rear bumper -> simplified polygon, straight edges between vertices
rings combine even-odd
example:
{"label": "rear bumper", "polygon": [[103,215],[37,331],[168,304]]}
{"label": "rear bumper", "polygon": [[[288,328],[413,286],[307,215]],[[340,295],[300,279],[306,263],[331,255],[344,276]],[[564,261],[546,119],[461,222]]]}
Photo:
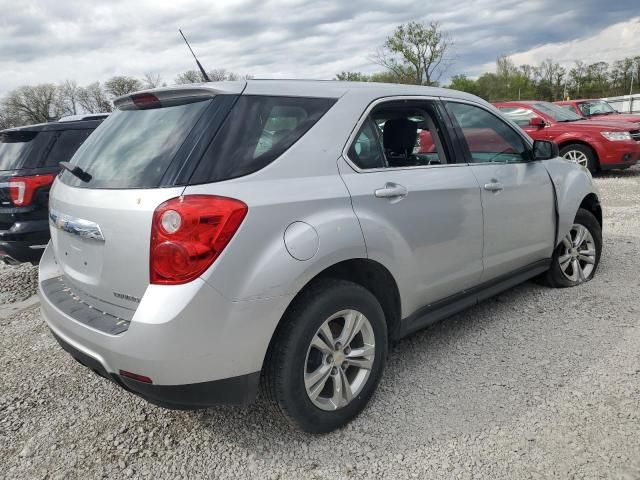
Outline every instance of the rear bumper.
{"label": "rear bumper", "polygon": [[108,372],[100,362],[74,347],[58,336],[53,333],[60,346],[76,360],[99,375],[112,381],[121,387],[143,398],[153,404],[166,408],[180,410],[197,409],[219,404],[242,405],[249,404],[256,396],[259,384],[260,372],[215,381],[181,385],[157,385],[149,384]]}
{"label": "rear bumper", "polygon": [[30,220],[17,220],[12,224],[13,217],[7,214],[0,212],[0,218],[2,225],[6,224],[5,220],[9,220],[10,227],[5,229],[0,229],[0,260],[5,259],[5,263],[17,263],[28,262],[37,263],[40,259],[44,250],[50,238],[50,234],[47,221],[42,219]]}
{"label": "rear bumper", "polygon": [[41,243],[29,241],[19,241],[3,240],[0,234],[0,261],[9,264],[15,264],[27,262],[36,263],[40,260],[48,239]]}
{"label": "rear bumper", "polygon": [[[39,287],[42,317],[63,347],[84,365],[155,404],[171,408],[200,408],[220,403],[241,404],[247,403],[255,396],[259,374],[270,341],[279,320],[290,301],[290,297],[277,297],[252,301],[234,302],[227,299],[201,279],[183,285],[171,286],[149,285],[131,320],[128,329],[120,334],[106,333],[74,318],[72,310],[60,308],[42,287],[42,282],[61,274],[53,259],[52,248],[47,248],[40,264]],[[119,371],[125,371],[148,377],[153,381],[149,384],[122,377]]]}

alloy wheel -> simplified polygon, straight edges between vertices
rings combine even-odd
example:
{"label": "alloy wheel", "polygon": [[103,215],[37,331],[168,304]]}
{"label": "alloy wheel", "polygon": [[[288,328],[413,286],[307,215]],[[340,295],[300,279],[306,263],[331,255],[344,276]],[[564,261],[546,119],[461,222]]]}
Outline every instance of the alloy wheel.
{"label": "alloy wheel", "polygon": [[588,159],[586,155],[582,152],[578,150],[569,150],[562,156],[567,160],[573,163],[576,163],[585,167],[588,167]]}
{"label": "alloy wheel", "polygon": [[596,261],[596,246],[593,237],[587,228],[580,224],[574,224],[569,233],[562,239],[562,251],[558,258],[559,265],[562,272],[566,278],[572,281],[581,283],[587,280],[593,271]]}
{"label": "alloy wheel", "polygon": [[350,309],[339,311],[325,320],[313,337],[308,349],[304,369],[304,381],[307,394],[312,403],[321,410],[332,411],[345,407],[361,392],[371,373],[375,357],[375,336],[371,324],[363,313]]}

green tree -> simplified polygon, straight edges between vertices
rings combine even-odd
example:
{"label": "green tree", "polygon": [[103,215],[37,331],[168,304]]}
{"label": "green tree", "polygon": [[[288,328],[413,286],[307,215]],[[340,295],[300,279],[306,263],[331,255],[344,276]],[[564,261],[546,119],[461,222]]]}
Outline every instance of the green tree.
{"label": "green tree", "polygon": [[453,44],[448,34],[442,30],[437,22],[424,23],[414,22],[409,23],[398,26],[382,47],[377,52],[373,61],[394,74],[396,78],[420,85],[435,85],[450,63],[450,51]]}
{"label": "green tree", "polygon": [[465,74],[460,74],[452,77],[449,84],[448,88],[469,93],[476,95],[478,95],[478,88],[475,80],[468,78]]}

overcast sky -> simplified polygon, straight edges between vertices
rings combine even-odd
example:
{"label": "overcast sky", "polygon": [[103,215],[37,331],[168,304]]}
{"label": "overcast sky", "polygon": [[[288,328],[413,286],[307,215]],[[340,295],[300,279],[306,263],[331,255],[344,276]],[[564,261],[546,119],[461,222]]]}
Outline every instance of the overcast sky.
{"label": "overcast sky", "polygon": [[242,0],[135,0],[126,1],[54,0],[0,0],[0,95],[19,85],[74,79],[83,84],[117,75],[142,76],[146,72],[158,73],[170,84],[180,71],[195,67],[177,31],[180,26],[185,32],[206,69],[222,68],[260,78],[333,78],[336,73],[346,70],[372,73],[381,69],[367,60],[399,23],[438,20],[455,41],[454,62],[445,77],[462,72],[472,76],[493,68],[494,59],[501,54],[511,54],[518,63],[536,63],[548,57],[569,65],[577,58],[589,62],[601,60],[612,62],[625,56],[640,55],[640,0],[391,0],[284,0],[264,1]]}

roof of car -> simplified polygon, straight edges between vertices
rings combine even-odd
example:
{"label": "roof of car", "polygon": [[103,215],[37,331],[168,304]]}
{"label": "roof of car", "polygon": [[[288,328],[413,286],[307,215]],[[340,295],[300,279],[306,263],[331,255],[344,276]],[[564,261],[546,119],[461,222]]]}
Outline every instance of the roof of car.
{"label": "roof of car", "polygon": [[[366,82],[352,82],[329,80],[264,79],[250,79],[252,80],[213,82],[170,86],[136,92],[136,94],[145,93],[172,96],[178,93],[193,95],[203,95],[206,91],[209,95],[224,94],[271,95],[338,98],[352,91],[358,91],[373,98],[402,95],[413,96],[417,95],[456,98],[478,101],[478,97],[466,93],[444,88],[413,85]],[[130,95],[126,95],[113,101],[118,106],[130,102]]]}
{"label": "roof of car", "polygon": [[545,100],[532,100],[534,101],[526,100],[516,100],[514,101],[494,102],[494,105],[498,106],[501,105],[526,105],[533,106],[537,104],[544,103],[551,103]]}
{"label": "roof of car", "polygon": [[81,120],[59,121],[22,126],[1,130],[0,133],[3,133],[15,131],[57,131],[83,129],[96,128],[107,116],[103,114],[97,114],[95,115],[91,115],[91,118]]}

